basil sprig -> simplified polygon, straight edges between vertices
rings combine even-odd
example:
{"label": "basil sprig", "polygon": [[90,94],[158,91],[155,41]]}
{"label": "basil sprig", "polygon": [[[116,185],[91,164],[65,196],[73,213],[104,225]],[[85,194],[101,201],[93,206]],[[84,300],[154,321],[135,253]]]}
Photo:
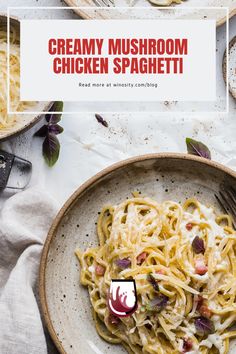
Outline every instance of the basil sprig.
{"label": "basil sprig", "polygon": [[[60,149],[60,143],[57,136],[63,132],[63,128],[58,124],[61,119],[61,113],[50,113],[45,115],[46,124],[43,125],[35,134],[35,136],[44,138],[42,149],[43,156],[48,166],[50,167],[54,166],[57,161],[59,157]],[[50,112],[63,112],[63,102],[57,101],[51,106]]]}

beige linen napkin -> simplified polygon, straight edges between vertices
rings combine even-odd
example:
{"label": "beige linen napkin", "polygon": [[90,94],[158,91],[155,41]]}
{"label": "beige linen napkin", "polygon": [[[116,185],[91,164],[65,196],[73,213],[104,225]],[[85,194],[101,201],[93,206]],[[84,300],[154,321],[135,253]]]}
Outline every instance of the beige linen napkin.
{"label": "beige linen napkin", "polygon": [[26,191],[16,194],[5,202],[0,213],[0,354],[46,354],[48,351],[38,305],[38,301],[35,297],[38,279],[38,270],[43,243],[57,210],[57,206],[54,200],[45,192],[40,191],[34,188],[31,188]]}

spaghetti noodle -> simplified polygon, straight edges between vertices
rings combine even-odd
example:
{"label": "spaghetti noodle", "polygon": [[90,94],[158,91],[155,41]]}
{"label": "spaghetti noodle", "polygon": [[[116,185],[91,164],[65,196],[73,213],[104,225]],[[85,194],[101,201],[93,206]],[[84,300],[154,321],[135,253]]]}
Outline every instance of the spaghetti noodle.
{"label": "spaghetti noodle", "polygon": [[[97,331],[107,341],[113,343],[122,343],[129,353],[160,354],[172,354],[183,353],[200,354],[228,353],[230,339],[236,335],[236,295],[236,235],[229,215],[217,215],[211,207],[207,207],[194,199],[187,200],[183,206],[173,201],[166,201],[160,204],[149,198],[138,197],[129,199],[118,205],[105,207],[100,214],[97,227],[99,246],[87,249],[85,252],[75,251],[81,263],[81,283],[88,288],[93,309]],[[138,299],[138,307],[135,313],[129,317],[119,318],[108,312],[107,299],[111,279],[135,279]]]}

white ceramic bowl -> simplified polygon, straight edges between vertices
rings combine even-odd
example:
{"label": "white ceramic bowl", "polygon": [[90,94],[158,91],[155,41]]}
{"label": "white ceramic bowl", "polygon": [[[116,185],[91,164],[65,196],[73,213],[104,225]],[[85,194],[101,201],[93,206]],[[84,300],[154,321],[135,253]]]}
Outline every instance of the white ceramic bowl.
{"label": "white ceramic bowl", "polygon": [[[0,141],[3,141],[10,138],[14,136],[16,136],[28,129],[29,129],[35,124],[42,118],[42,114],[18,114],[17,117],[16,121],[12,127],[5,129],[0,129]],[[52,104],[52,102],[37,102],[34,106],[30,108],[31,111],[38,112],[45,112],[49,110]],[[20,22],[17,18],[13,17],[11,17],[10,21],[10,26],[14,26],[17,30],[18,31],[20,31]],[[0,20],[1,24],[3,22],[6,26],[7,24],[7,16],[4,14],[0,14]]]}

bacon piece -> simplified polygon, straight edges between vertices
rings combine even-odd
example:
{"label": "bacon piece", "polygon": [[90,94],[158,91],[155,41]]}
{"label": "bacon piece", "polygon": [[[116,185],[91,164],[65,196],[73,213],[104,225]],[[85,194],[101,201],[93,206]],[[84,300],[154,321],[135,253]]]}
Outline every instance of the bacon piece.
{"label": "bacon piece", "polygon": [[137,256],[137,264],[140,265],[146,260],[148,254],[145,252],[143,252]]}
{"label": "bacon piece", "polygon": [[187,223],[186,225],[186,229],[189,231],[191,231],[193,227],[193,224],[191,223]]}
{"label": "bacon piece", "polygon": [[208,318],[208,319],[212,316],[212,312],[209,308],[207,304],[207,302],[203,297],[199,295],[197,301],[197,311],[204,317]]}
{"label": "bacon piece", "polygon": [[154,272],[157,274],[164,275],[166,274],[165,270],[161,269]]}
{"label": "bacon piece", "polygon": [[108,319],[109,323],[111,323],[113,325],[118,325],[120,321],[120,319],[116,316],[115,315],[110,313]]}
{"label": "bacon piece", "polygon": [[196,274],[203,275],[208,271],[208,268],[206,264],[205,263],[204,257],[202,256],[200,256],[195,259],[195,270]]}
{"label": "bacon piece", "polygon": [[97,264],[95,268],[95,271],[96,275],[101,276],[103,276],[105,272],[105,267],[101,266],[103,265]]}
{"label": "bacon piece", "polygon": [[197,301],[197,310],[199,310],[199,308],[203,305],[204,301],[204,298],[200,295],[199,294],[196,303]]}
{"label": "bacon piece", "polygon": [[185,338],[183,344],[183,352],[181,353],[187,353],[185,352],[191,351],[191,350],[193,347],[193,341],[191,339],[187,338]]}
{"label": "bacon piece", "polygon": [[212,314],[212,312],[208,307],[206,304],[203,304],[198,310],[200,314],[204,317],[209,318],[207,319],[211,318]]}

